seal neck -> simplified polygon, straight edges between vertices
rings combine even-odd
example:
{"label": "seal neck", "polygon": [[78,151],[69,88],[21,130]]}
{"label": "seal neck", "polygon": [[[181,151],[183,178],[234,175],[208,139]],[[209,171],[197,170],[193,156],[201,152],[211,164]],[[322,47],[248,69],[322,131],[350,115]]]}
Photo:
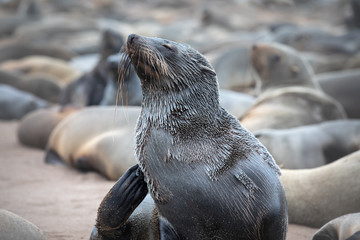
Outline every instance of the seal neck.
{"label": "seal neck", "polygon": [[175,91],[167,89],[153,89],[143,86],[143,92],[142,111],[141,113],[143,121],[149,121],[152,126],[159,127],[173,131],[184,130],[186,127],[196,123],[197,125],[204,124],[210,127],[211,123],[216,117],[220,110],[218,88],[215,80],[215,86],[210,86],[199,81],[191,86],[180,89]]}

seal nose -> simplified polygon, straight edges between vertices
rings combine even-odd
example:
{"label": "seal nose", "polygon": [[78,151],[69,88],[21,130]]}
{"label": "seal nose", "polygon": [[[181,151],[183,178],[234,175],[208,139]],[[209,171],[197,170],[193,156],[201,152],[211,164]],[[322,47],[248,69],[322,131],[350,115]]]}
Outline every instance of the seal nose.
{"label": "seal nose", "polygon": [[132,44],[134,40],[137,36],[136,34],[130,34],[128,37],[128,43],[131,44]]}
{"label": "seal nose", "polygon": [[257,49],[257,45],[255,44],[252,46],[252,50],[255,51]]}

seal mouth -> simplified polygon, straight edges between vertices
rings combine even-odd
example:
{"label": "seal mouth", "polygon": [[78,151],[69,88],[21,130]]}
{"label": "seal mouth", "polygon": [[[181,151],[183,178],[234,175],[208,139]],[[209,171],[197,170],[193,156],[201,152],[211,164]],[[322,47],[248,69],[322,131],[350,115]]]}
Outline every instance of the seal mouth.
{"label": "seal mouth", "polygon": [[150,38],[149,38],[134,34],[130,34],[127,41],[126,48],[124,48],[124,56],[120,64],[128,68],[127,64],[130,63],[133,65],[140,79],[144,80],[159,79],[163,76],[169,76],[169,67],[167,64],[165,59],[159,51],[153,46],[155,45]]}

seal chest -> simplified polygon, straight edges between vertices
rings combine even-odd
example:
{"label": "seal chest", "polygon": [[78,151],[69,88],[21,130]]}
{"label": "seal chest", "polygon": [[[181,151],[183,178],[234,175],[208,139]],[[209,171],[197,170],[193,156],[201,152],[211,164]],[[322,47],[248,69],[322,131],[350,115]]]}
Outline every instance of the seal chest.
{"label": "seal chest", "polygon": [[239,239],[285,239],[287,224],[287,209],[284,191],[278,177],[280,171],[269,153],[254,136],[242,127],[239,122],[219,105],[218,86],[215,72],[206,59],[197,51],[186,45],[159,38],[152,38],[131,34],[128,39],[122,66],[127,69],[130,61],[141,81],[143,93],[142,108],[136,131],[136,154],[150,193],[155,201],[160,216],[160,236],[174,236],[180,239]]}

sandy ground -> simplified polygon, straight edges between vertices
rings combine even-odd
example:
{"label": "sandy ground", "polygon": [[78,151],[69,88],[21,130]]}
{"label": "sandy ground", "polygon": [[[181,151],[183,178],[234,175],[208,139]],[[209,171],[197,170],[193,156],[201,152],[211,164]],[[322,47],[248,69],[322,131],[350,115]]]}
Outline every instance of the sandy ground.
{"label": "sandy ground", "polygon": [[[0,173],[0,207],[11,211],[23,217],[38,226],[45,234],[50,239],[88,239],[92,228],[95,222],[97,208],[104,196],[114,183],[103,178],[95,173],[81,173],[75,170],[65,166],[57,165],[56,166],[45,164],[43,160],[44,152],[40,150],[28,148],[21,145],[17,142],[16,131],[19,122],[14,121],[8,122],[0,121],[0,160],[1,164]],[[290,224],[287,240],[309,240],[316,230],[311,228]]]}

